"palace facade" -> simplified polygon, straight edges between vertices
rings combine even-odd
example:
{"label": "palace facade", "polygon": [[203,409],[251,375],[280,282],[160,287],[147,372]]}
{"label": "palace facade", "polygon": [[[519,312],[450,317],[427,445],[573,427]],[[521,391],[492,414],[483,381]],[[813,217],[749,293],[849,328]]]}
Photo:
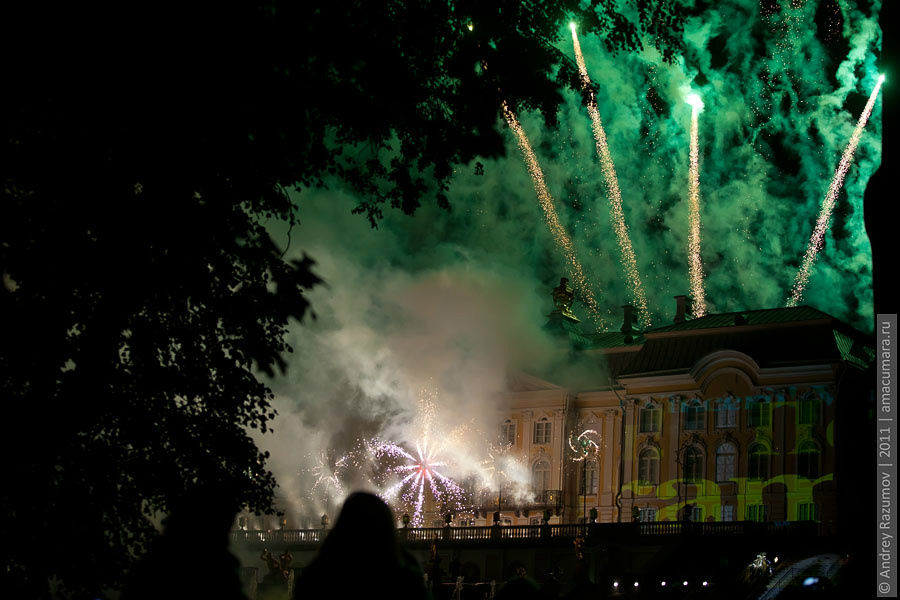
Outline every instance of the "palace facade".
{"label": "palace facade", "polygon": [[[536,524],[548,509],[553,523],[582,522],[596,511],[597,522],[657,521],[689,519],[693,521],[818,521],[825,532],[835,531],[840,502],[837,486],[853,465],[838,460],[838,452],[852,445],[851,413],[874,393],[870,368],[874,355],[871,337],[814,308],[806,306],[716,314],[691,319],[689,298],[677,296],[674,323],[642,331],[634,330],[635,316],[630,306],[623,307],[623,325],[618,332],[587,333],[571,310],[572,290],[564,279],[553,292],[555,307],[545,327],[559,339],[564,352],[591,358],[596,365],[595,384],[566,385],[551,373],[511,372],[508,390],[497,418],[500,436],[531,469],[534,497],[526,502],[504,499],[501,493],[482,499],[474,520],[459,524],[486,525],[499,515],[502,524]],[[578,461],[578,436],[586,430],[585,439],[597,440],[598,448],[589,445],[586,459]]]}

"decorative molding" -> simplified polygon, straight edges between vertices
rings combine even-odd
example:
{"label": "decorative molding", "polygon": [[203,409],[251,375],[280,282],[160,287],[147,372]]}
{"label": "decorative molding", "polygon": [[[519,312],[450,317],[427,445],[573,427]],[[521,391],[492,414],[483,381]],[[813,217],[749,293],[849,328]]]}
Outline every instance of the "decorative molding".
{"label": "decorative molding", "polygon": [[654,434],[648,434],[638,446],[638,457],[642,451],[647,448],[655,448],[660,454],[662,449],[660,444],[657,440]]}

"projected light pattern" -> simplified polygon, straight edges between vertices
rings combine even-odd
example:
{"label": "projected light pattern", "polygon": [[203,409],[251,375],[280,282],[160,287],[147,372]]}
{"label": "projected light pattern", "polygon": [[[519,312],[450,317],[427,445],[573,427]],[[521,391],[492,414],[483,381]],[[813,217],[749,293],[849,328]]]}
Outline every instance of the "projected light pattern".
{"label": "projected light pattern", "polygon": [[689,206],[689,278],[692,297],[692,305],[694,317],[703,317],[707,311],[703,278],[703,272],[701,254],[701,223],[700,212],[698,116],[703,104],[697,95],[693,94],[687,98],[692,107],[690,143]]}
{"label": "projected light pattern", "polygon": [[560,222],[554,203],[545,183],[543,173],[530,143],[515,114],[504,100],[502,108],[505,119],[515,134],[528,171],[532,179],[537,197],[544,213],[546,222],[555,241],[562,251],[566,260],[570,276],[592,314],[598,331],[602,331],[606,325],[599,306],[578,259],[571,239]]}
{"label": "projected light pattern", "polygon": [[[638,309],[641,325],[645,330],[651,326],[647,300],[641,280],[633,247],[625,220],[618,180],[594,94],[590,91],[590,98],[587,108],[592,124],[592,129],[604,179],[606,183],[609,201],[611,218],[622,260],[626,278],[629,286],[634,306]],[[572,34],[574,49],[583,89],[590,90],[591,81],[589,77],[574,22],[570,26]]]}
{"label": "projected light pattern", "polygon": [[803,259],[796,275],[790,296],[787,301],[786,306],[791,307],[797,306],[802,299],[818,253],[823,244],[824,236],[829,226],[831,216],[838,196],[863,131],[872,111],[879,92],[884,81],[884,75],[880,75],[876,84],[859,119],[848,144],[843,153],[824,199],[813,231]]}

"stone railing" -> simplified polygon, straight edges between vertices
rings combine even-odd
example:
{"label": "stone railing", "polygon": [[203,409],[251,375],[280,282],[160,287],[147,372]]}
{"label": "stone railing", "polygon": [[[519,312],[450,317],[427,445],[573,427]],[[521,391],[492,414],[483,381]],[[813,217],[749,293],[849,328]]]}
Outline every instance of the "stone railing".
{"label": "stone railing", "polygon": [[[697,536],[744,536],[761,535],[766,536],[783,534],[817,536],[821,534],[818,524],[813,522],[753,522],[749,521],[688,523],[677,521],[632,523],[527,525],[412,528],[398,528],[398,535],[401,540],[410,543],[429,543],[433,540],[444,542],[469,543],[548,540],[569,540],[579,536],[592,538],[600,537],[688,535]],[[231,532],[231,542],[253,545],[318,545],[327,534],[327,529],[287,530],[251,531],[235,530]]]}
{"label": "stone railing", "polygon": [[517,500],[511,494],[506,492],[499,498],[496,491],[490,492],[484,492],[479,496],[477,509],[489,513],[498,509],[503,511],[514,510],[529,512],[534,512],[534,516],[541,516],[541,509],[561,507],[563,495],[561,490],[542,490],[532,492],[529,499],[525,501]]}

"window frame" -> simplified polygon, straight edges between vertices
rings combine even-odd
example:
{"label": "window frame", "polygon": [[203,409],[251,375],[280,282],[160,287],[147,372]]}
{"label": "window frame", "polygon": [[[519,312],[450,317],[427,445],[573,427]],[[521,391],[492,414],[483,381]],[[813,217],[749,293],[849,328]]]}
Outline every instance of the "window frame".
{"label": "window frame", "polygon": [[757,504],[747,504],[747,519],[745,520],[756,522],[768,522],[768,505],[764,503]]}
{"label": "window frame", "polygon": [[[532,487],[533,491],[542,492],[550,489],[551,465],[546,459],[539,459],[532,467]],[[541,473],[541,485],[538,485],[538,473]],[[538,467],[542,467],[540,471]]]}
{"label": "window frame", "polygon": [[700,400],[696,399],[686,404],[685,411],[684,431],[701,431],[705,430],[706,418],[706,408]]}
{"label": "window frame", "polygon": [[748,412],[748,427],[755,428],[767,428],[771,426],[771,402],[764,396],[757,396],[752,399],[747,408]]}
{"label": "window frame", "polygon": [[[659,479],[659,473],[660,453],[655,447],[649,446],[641,450],[638,457],[638,485],[658,485]],[[641,477],[645,475],[648,477]]]}
{"label": "window frame", "polygon": [[[682,482],[689,484],[697,484],[703,481],[704,469],[704,454],[702,450],[695,445],[689,445],[684,450],[682,456]],[[689,455],[693,459],[689,462]],[[689,471],[689,464],[692,468]]]}
{"label": "window frame", "polygon": [[729,396],[717,402],[716,409],[716,429],[737,428],[738,424],[739,407],[736,399]]}
{"label": "window frame", "polygon": [[643,507],[638,509],[639,511],[639,522],[645,523],[650,522],[656,522],[658,517],[658,509],[655,507]]}
{"label": "window frame", "polygon": [[821,424],[822,402],[818,395],[813,393],[810,393],[802,395],[798,402],[798,425],[817,425]]}
{"label": "window frame", "polygon": [[767,445],[759,441],[754,441],[748,448],[747,455],[748,459],[747,466],[747,478],[751,481],[764,481],[770,478],[770,457],[771,453]]}
{"label": "window frame", "polygon": [[[797,475],[802,478],[812,480],[818,479],[821,475],[821,450],[818,443],[812,440],[804,440],[799,444],[797,454]],[[814,467],[814,472],[810,472],[810,467]],[[814,462],[810,457],[815,455]],[[814,451],[808,451],[810,447]]]}
{"label": "window frame", "polygon": [[[655,403],[649,403],[639,409],[639,433],[658,433],[661,429],[661,408]],[[645,414],[649,416],[645,420]]]}
{"label": "window frame", "polygon": [[545,417],[544,417],[534,423],[533,434],[533,444],[550,444],[552,439],[552,422]]}
{"label": "window frame", "polygon": [[814,502],[803,502],[797,504],[797,508],[796,512],[797,516],[797,521],[809,521],[820,522],[820,507],[818,503]]}
{"label": "window frame", "polygon": [[[517,423],[511,419],[506,419],[501,425],[501,442],[505,444],[515,445],[517,434]],[[511,432],[511,439],[510,440],[510,434]]]}
{"label": "window frame", "polygon": [[[728,441],[724,441],[716,448],[716,481],[719,483],[733,482],[736,476],[737,471],[738,455],[737,446],[732,442]],[[732,459],[729,461],[730,475],[726,477],[722,477],[722,462],[720,459],[729,457]],[[722,451],[726,446],[730,447],[731,452],[727,453]]]}
{"label": "window frame", "polygon": [[[735,504],[722,504],[720,510],[720,518],[721,522],[735,522]],[[726,519],[726,511],[728,514],[729,519]]]}

